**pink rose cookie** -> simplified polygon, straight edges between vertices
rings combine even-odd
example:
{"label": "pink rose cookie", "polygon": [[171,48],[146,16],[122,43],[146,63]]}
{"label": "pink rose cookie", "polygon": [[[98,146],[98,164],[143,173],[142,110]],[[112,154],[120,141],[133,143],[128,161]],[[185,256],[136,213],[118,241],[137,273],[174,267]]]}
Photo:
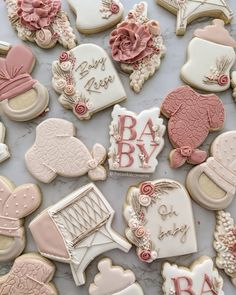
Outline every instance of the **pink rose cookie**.
{"label": "pink rose cookie", "polygon": [[171,142],[175,149],[170,152],[170,166],[173,168],[181,167],[185,162],[192,164],[199,164],[205,161],[208,154],[204,151],[197,149],[206,139],[210,131],[216,131],[223,128],[225,116],[224,107],[222,101],[215,94],[206,95],[200,94],[196,92],[188,86],[182,86],[173,91],[165,98],[161,108],[162,114],[169,119],[168,126],[168,134]]}
{"label": "pink rose cookie", "polygon": [[6,160],[10,157],[10,153],[7,145],[5,144],[4,143],[6,130],[5,127],[1,121],[0,123],[0,163],[4,162]]}
{"label": "pink rose cookie", "polygon": [[233,200],[236,190],[236,131],[229,131],[218,136],[213,143],[211,149],[211,157],[204,163],[193,168],[189,173],[186,180],[187,188],[192,198],[203,207],[210,210],[219,210],[227,208]]}
{"label": "pink rose cookie", "polygon": [[157,259],[183,255],[193,253],[197,251],[197,244],[194,221],[192,209],[191,200],[187,192],[183,186],[176,181],[166,179],[147,181],[142,183],[138,186],[131,186],[128,191],[124,208],[124,216],[127,222],[128,226],[126,230],[126,235],[129,241],[137,247],[137,255],[141,261],[150,263]]}
{"label": "pink rose cookie", "polygon": [[101,144],[95,144],[91,153],[88,149],[79,139],[75,137],[75,127],[71,122],[61,119],[52,118],[44,121],[36,127],[36,137],[35,142],[31,148],[26,152],[25,159],[26,165],[30,173],[41,182],[48,183],[52,182],[56,177],[58,175],[66,177],[78,177],[87,174],[93,180],[105,180],[107,176],[106,170],[102,165],[106,158],[106,150]]}
{"label": "pink rose cookie", "polygon": [[158,22],[154,20],[149,20],[147,16],[147,11],[148,7],[146,2],[141,2],[134,6],[133,10],[131,10],[125,20],[119,24],[115,30],[113,30],[110,36],[110,45],[112,52],[112,56],[114,60],[121,63],[121,69],[130,75],[130,86],[136,93],[140,92],[143,85],[159,68],[161,64],[161,58],[165,55],[166,49],[163,43],[160,27]]}
{"label": "pink rose cookie", "polygon": [[37,45],[42,48],[51,48],[55,46],[57,42],[58,42],[66,48],[70,49],[76,46],[76,37],[74,34],[66,13],[61,8],[61,0],[5,0],[8,12],[8,16],[13,28],[17,31],[20,38],[25,41],[36,42]]}
{"label": "pink rose cookie", "polygon": [[112,229],[111,225],[114,215],[114,211],[103,195],[94,184],[91,183],[80,188],[73,192],[53,206],[48,208],[34,219],[29,226],[40,253],[45,256],[51,259],[70,264],[75,282],[78,286],[85,284],[85,277],[84,272],[88,265],[96,257],[102,253],[116,248],[126,252],[130,251],[131,246],[127,241]]}
{"label": "pink rose cookie", "polygon": [[23,219],[27,216],[34,212],[39,206],[41,202],[41,194],[39,189],[36,185],[30,184],[25,184],[20,186],[16,188],[7,178],[0,176],[0,262],[11,260],[15,258],[21,254],[25,247],[26,241],[25,237],[25,233],[23,225]]}

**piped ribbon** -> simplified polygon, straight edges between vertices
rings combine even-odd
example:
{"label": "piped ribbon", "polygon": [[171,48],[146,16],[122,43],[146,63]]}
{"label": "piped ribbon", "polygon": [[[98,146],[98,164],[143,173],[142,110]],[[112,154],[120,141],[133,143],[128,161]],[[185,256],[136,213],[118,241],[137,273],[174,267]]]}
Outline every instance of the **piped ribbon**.
{"label": "piped ribbon", "polygon": [[2,216],[0,216],[0,234],[5,236],[12,237],[20,237],[21,235],[21,222],[19,219]]}
{"label": "piped ribbon", "polygon": [[207,157],[207,153],[204,151],[198,149],[194,149],[189,146],[183,146],[172,151],[171,154],[171,166],[172,168],[176,168],[180,167],[187,162],[191,163],[192,164],[200,164],[205,161]]}

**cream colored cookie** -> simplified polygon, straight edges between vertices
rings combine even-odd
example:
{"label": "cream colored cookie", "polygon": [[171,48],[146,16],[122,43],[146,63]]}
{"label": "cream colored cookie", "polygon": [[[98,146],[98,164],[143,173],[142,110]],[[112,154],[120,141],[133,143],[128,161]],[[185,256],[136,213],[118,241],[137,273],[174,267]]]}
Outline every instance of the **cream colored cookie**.
{"label": "cream colored cookie", "polygon": [[233,71],[231,75],[231,86],[233,89],[233,96],[236,101],[236,71]]}
{"label": "cream colored cookie", "polygon": [[10,157],[10,153],[7,145],[5,144],[4,144],[6,129],[2,122],[0,122],[0,163],[6,160]]}

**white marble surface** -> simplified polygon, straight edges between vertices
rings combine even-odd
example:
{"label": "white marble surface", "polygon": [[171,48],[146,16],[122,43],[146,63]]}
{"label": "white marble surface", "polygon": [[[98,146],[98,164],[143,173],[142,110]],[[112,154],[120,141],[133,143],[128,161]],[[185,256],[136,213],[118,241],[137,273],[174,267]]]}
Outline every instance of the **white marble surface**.
{"label": "white marble surface", "polygon": [[[59,45],[55,48],[47,51],[39,48],[33,44],[28,43],[37,57],[37,63],[33,73],[35,77],[47,86],[51,95],[50,111],[45,117],[36,119],[29,123],[18,123],[12,122],[2,114],[1,118],[7,128],[7,143],[11,149],[12,158],[0,165],[0,173],[8,177],[18,185],[27,182],[36,182],[28,173],[24,164],[24,155],[26,151],[33,143],[35,134],[35,127],[46,118],[53,117],[63,118],[72,121],[77,128],[77,135],[90,147],[96,142],[100,142],[108,148],[109,144],[108,130],[110,121],[111,108],[97,114],[88,122],[79,122],[71,112],[64,109],[57,101],[57,95],[53,90],[51,84],[51,63],[59,54],[62,49]],[[146,0],[149,4],[149,17],[159,20],[162,26],[163,37],[168,50],[167,54],[158,73],[146,83],[141,93],[137,95],[133,93],[129,87],[129,80],[127,75],[119,71],[128,95],[128,100],[122,104],[130,110],[139,112],[145,108],[160,106],[161,101],[167,93],[182,83],[179,77],[179,70],[185,59],[186,47],[192,36],[193,30],[207,23],[208,19],[203,22],[197,21],[188,27],[188,31],[184,37],[175,37],[175,17],[155,4],[154,0]],[[129,268],[133,270],[146,295],[161,294],[162,279],[160,275],[161,266],[163,261],[157,261],[148,266],[138,261],[134,248],[127,254],[117,251],[106,253],[102,256],[112,257],[115,264],[121,264],[125,268]],[[212,247],[212,243],[215,220],[214,213],[203,209],[193,202],[199,250],[197,254],[171,259],[186,266],[199,256],[204,255],[215,257],[215,253]],[[116,211],[115,219],[113,224],[114,228],[122,234],[124,233],[125,225],[122,215],[122,207],[126,192],[130,185],[140,182],[142,179],[135,177],[125,177],[113,175],[104,182],[97,184]],[[101,257],[97,257],[86,270],[87,282],[85,286],[79,288],[74,285],[69,265],[57,263],[57,271],[54,279],[60,294],[75,295],[83,295],[88,294],[88,287],[97,272],[97,263]],[[34,215],[28,218],[26,224],[38,213],[45,208],[61,199],[76,188],[90,181],[86,176],[79,179],[73,179],[57,178],[52,184],[46,185],[40,184],[43,194],[43,204]],[[160,164],[152,179],[167,177],[177,180],[184,184],[187,172],[191,168],[188,164],[178,170],[169,169],[168,156],[171,147],[166,135],[166,144],[164,150],[159,158]],[[8,21],[4,1],[0,1],[0,39],[15,44],[20,42]],[[236,129],[236,105],[231,96],[231,90],[219,95],[224,102],[227,118],[224,131]],[[78,35],[81,43],[92,42],[97,44],[108,50],[108,41],[109,31],[92,36]],[[226,295],[234,295],[236,290],[226,276],[222,273],[224,280],[224,290]],[[30,234],[27,230],[28,243],[25,252],[37,250]],[[75,17],[71,12],[65,0],[63,6],[68,13],[74,28],[75,26]],[[207,151],[210,144],[218,133],[212,133],[202,147]],[[132,0],[123,0],[126,13],[136,1]],[[0,274],[6,273],[11,264],[0,264]],[[236,198],[228,210],[236,217]],[[235,19],[229,29],[236,39],[236,21]],[[236,4],[235,0],[228,0],[232,7],[236,12]]]}

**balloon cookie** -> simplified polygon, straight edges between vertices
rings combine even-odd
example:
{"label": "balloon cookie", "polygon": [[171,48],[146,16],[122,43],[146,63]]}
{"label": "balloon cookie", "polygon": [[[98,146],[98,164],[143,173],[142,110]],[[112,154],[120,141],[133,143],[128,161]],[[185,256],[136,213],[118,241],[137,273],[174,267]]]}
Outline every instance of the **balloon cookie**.
{"label": "balloon cookie", "polygon": [[[25,184],[20,186],[16,188],[7,178],[0,176],[0,262],[11,260],[15,258],[21,254],[25,247],[26,240],[25,239],[25,233],[23,225],[23,218],[24,218],[34,212],[39,206],[41,202],[41,194],[39,189],[36,185],[30,184]],[[0,289],[0,295],[1,293],[1,287]]]}
{"label": "balloon cookie", "polygon": [[125,270],[119,266],[113,266],[111,260],[106,258],[102,260],[98,263],[98,268],[100,272],[95,276],[94,283],[91,284],[89,290],[89,295],[108,295],[106,294],[115,295],[144,295],[143,290],[137,282],[134,273],[130,270]]}
{"label": "balloon cookie", "polygon": [[161,58],[164,57],[166,51],[161,34],[160,26],[158,22],[154,20],[148,20],[147,13],[148,6],[146,2],[141,2],[134,6],[133,10],[131,10],[125,20],[118,25],[116,29],[112,31],[109,42],[112,52],[112,56],[115,61],[120,62],[122,70],[130,75],[130,86],[136,93],[140,92],[143,85],[159,68],[161,64]]}
{"label": "balloon cookie", "polygon": [[10,156],[9,150],[7,145],[5,143],[4,145],[5,134],[6,130],[4,125],[0,121],[0,163],[8,159]]}
{"label": "balloon cookie", "polygon": [[122,18],[124,10],[123,6],[119,0],[79,0],[81,1],[75,0],[68,0],[69,5],[76,15],[77,16],[76,25],[78,30],[82,33],[87,34],[91,34],[101,32],[106,30],[116,25]]}
{"label": "balloon cookie", "polygon": [[165,179],[150,181],[141,183],[137,186],[130,187],[127,194],[124,210],[124,216],[127,222],[128,226],[126,230],[126,235],[129,241],[137,247],[137,254],[140,260],[149,263],[157,259],[183,255],[193,253],[197,251],[197,244],[194,221],[192,209],[191,200],[187,192],[183,186],[176,181]]}
{"label": "balloon cookie", "polygon": [[233,12],[227,3],[227,0],[169,0],[155,0],[158,4],[177,16],[176,35],[184,35],[186,31],[188,24],[199,18],[208,16],[209,17],[214,17],[220,18],[226,23],[230,23],[233,17]]}
{"label": "balloon cookie", "polygon": [[54,260],[70,264],[73,275],[76,285],[83,285],[85,282],[84,272],[90,262],[96,257],[102,253],[117,248],[125,252],[129,251],[131,246],[124,238],[119,235],[112,229],[111,224],[115,213],[103,195],[94,184],[91,183],[73,192],[55,205],[47,209],[34,219],[29,226],[39,250],[42,255]]}
{"label": "balloon cookie", "polygon": [[187,61],[181,70],[181,79],[188,84],[194,87],[205,91],[214,92],[219,92],[227,90],[230,86],[230,71],[235,61],[236,53],[235,55],[236,42],[230,35],[228,31],[224,27],[224,22],[219,19],[215,19],[212,25],[207,26],[203,29],[199,29],[194,32],[194,37],[190,43],[188,48]]}
{"label": "balloon cookie", "polygon": [[59,60],[54,62],[52,67],[53,75],[53,79],[52,81],[54,89],[61,94],[59,101],[66,109],[71,109],[76,117],[81,120],[90,119],[93,114],[114,104],[122,101],[126,99],[126,94],[117,72],[116,71],[107,53],[99,46],[92,44],[83,44],[67,52],[62,52],[59,58]]}
{"label": "balloon cookie", "polygon": [[210,131],[216,131],[222,129],[224,125],[225,115],[223,104],[219,97],[213,94],[205,95],[198,93],[188,86],[183,86],[176,89],[166,96],[160,110],[169,120],[168,125],[168,134],[171,142],[175,149],[170,152],[170,165],[172,168],[176,168],[180,167],[186,163],[194,164],[199,164],[205,161],[207,154],[206,152],[199,149],[198,148],[206,139]]}
{"label": "balloon cookie", "polygon": [[70,49],[76,46],[76,37],[74,34],[66,13],[61,8],[61,0],[5,0],[8,12],[8,16],[13,28],[17,31],[19,38],[25,41],[35,42],[40,47],[45,49],[54,47],[57,42],[64,46],[66,48]]}
{"label": "balloon cookie", "polygon": [[236,131],[229,131],[218,136],[213,143],[211,149],[211,157],[204,163],[193,168],[188,174],[186,182],[187,188],[192,198],[203,207],[204,207],[210,210],[219,210],[224,209],[229,206],[233,199],[236,192]]}
{"label": "balloon cookie", "polygon": [[91,153],[88,149],[79,139],[75,137],[75,127],[71,122],[61,119],[52,118],[44,121],[36,127],[36,137],[34,145],[29,149],[25,156],[26,165],[30,173],[41,182],[48,183],[52,182],[56,177],[58,175],[66,177],[78,177],[87,174],[93,180],[105,180],[107,176],[105,168],[102,165],[106,158],[106,150],[101,144],[95,144]]}

